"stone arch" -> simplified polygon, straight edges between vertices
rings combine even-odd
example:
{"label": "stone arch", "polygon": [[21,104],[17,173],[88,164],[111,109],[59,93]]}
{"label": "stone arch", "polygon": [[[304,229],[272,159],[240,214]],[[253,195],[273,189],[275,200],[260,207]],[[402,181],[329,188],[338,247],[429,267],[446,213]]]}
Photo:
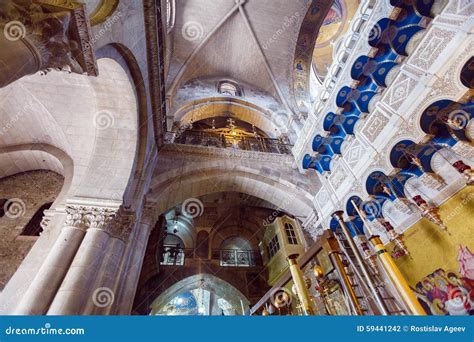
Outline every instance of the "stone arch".
{"label": "stone arch", "polygon": [[218,229],[212,229],[210,236],[210,245],[212,249],[219,249],[222,243],[227,239],[231,237],[238,236],[248,241],[252,248],[256,250],[260,241],[256,235],[254,230],[252,230],[250,226],[258,228],[258,225],[245,219],[240,226],[236,224],[238,223],[232,222],[225,226]]}
{"label": "stone arch", "polygon": [[202,287],[205,289],[212,292],[217,296],[226,300],[236,307],[241,307],[241,299],[244,306],[248,307],[250,305],[250,301],[245,296],[239,288],[241,286],[231,279],[224,280],[213,275],[205,273],[201,273],[187,277],[180,277],[172,279],[169,287],[158,295],[151,305],[152,310],[151,314],[155,313],[158,309],[169,302],[173,298],[180,293],[188,291],[198,287],[203,280],[205,285]]}
{"label": "stone arch", "polygon": [[393,166],[391,161],[390,159],[392,150],[394,149],[396,145],[403,141],[408,140],[413,142],[416,143],[422,139],[416,139],[414,136],[407,134],[401,136],[397,136],[390,141],[390,143],[386,145],[384,149],[381,153],[383,153],[384,157],[383,161],[386,166],[385,174],[387,174],[392,171],[395,167]]}
{"label": "stone arch", "polygon": [[453,76],[454,78],[453,83],[456,84],[457,88],[460,89],[464,89],[469,90],[469,87],[468,87],[462,82],[461,77],[462,72],[464,68],[471,60],[472,58],[474,61],[474,51],[471,50],[471,54],[467,53],[465,57],[460,60],[459,64],[456,65],[456,68]]}
{"label": "stone arch", "polygon": [[370,168],[364,172],[360,179],[361,179],[361,182],[364,195],[362,198],[365,198],[369,196],[369,193],[367,189],[367,183],[368,179],[372,173],[377,172],[381,172],[385,174],[386,176],[389,172],[387,170],[380,166],[376,166]]}
{"label": "stone arch", "polygon": [[363,199],[368,197],[367,196],[359,192],[352,191],[344,197],[342,201],[344,208],[344,210],[347,214],[347,212],[346,208],[349,202],[349,199],[352,197],[357,197],[363,201],[365,200]]}
{"label": "stone arch", "polygon": [[[137,107],[137,132],[136,151],[130,177],[123,197],[126,205],[131,200],[139,189],[138,184],[144,171],[145,159],[147,153],[149,136],[148,122],[147,93],[144,80],[138,63],[133,53],[128,48],[121,44],[113,43],[102,47],[96,52],[97,58],[111,58],[121,65],[123,69],[127,74],[131,83],[133,84]],[[155,127],[154,134],[158,134],[159,130]],[[158,138],[155,135],[155,141]]]}
{"label": "stone arch", "polygon": [[[76,74],[53,71],[44,76],[37,74],[25,77],[0,90],[3,96],[9,97],[0,110],[10,124],[8,138],[4,138],[4,146],[35,144],[49,145],[53,148],[61,150],[72,159],[72,174],[67,197],[87,197],[117,200],[121,200],[127,185],[133,165],[137,141],[136,102],[134,90],[125,69],[113,59],[104,56],[97,61],[102,74],[95,78]],[[24,96],[25,93],[33,96]],[[66,197],[61,194],[62,200]]]}
{"label": "stone arch", "polygon": [[149,194],[148,200],[155,205],[157,213],[161,213],[189,198],[193,198],[209,194],[226,191],[235,191],[250,195],[263,199],[281,209],[295,216],[303,216],[313,211],[313,208],[310,194],[292,185],[289,182],[258,174],[242,167],[236,166],[229,168],[216,167],[189,171],[180,175],[172,177],[162,176],[163,181],[154,183]]}
{"label": "stone arch", "polygon": [[322,0],[324,1],[312,1],[307,10],[299,30],[295,51],[293,63],[292,84],[292,92],[295,98],[296,106],[303,112],[308,112],[309,108],[310,81],[312,66],[312,53],[314,49],[319,31],[334,1]]}
{"label": "stone arch", "polygon": [[459,98],[448,93],[449,94],[442,94],[432,97],[426,97],[422,104],[418,106],[416,110],[414,111],[412,115],[414,118],[414,123],[413,128],[416,130],[412,133],[418,137],[418,141],[425,137],[427,133],[423,129],[421,125],[421,120],[423,115],[427,109],[435,103],[442,100],[449,100],[455,102],[459,101]]}
{"label": "stone arch", "polygon": [[287,133],[287,128],[283,119],[278,116],[282,114],[274,113],[248,101],[224,96],[218,97],[206,98],[193,101],[179,108],[175,114],[175,120],[182,124],[186,124],[192,121],[196,121],[217,116],[214,112],[219,111],[229,111],[233,114],[231,117],[247,122],[267,133],[271,137],[275,137],[282,133]]}
{"label": "stone arch", "polygon": [[[67,195],[73,178],[74,166],[74,162],[68,154],[62,150],[52,145],[41,143],[34,143],[32,144],[23,144],[0,147],[0,160],[4,159],[9,154],[21,153],[21,155],[29,154],[33,157],[38,156],[42,158],[50,157],[46,159],[46,165],[43,169],[54,171],[64,176],[64,183],[62,188],[56,199],[51,207],[54,208],[57,203],[62,203]],[[59,163],[63,169],[60,170],[55,170],[54,164],[55,162]],[[23,169],[24,172],[38,168],[31,168],[29,169]],[[9,176],[11,174],[5,174],[1,177]]]}

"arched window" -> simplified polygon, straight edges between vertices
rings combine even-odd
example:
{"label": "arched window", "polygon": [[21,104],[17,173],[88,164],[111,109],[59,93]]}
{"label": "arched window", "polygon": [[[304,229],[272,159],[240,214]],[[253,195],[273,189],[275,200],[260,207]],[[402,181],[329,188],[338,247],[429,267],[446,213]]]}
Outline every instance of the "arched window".
{"label": "arched window", "polygon": [[40,207],[26,225],[20,235],[23,236],[39,236],[42,231],[41,222],[44,215],[44,211],[50,208],[53,202],[49,202]]}
{"label": "arched window", "polygon": [[176,235],[172,234],[167,234],[163,241],[162,253],[160,257],[160,265],[184,265],[185,254],[184,251],[184,244],[181,238]]}
{"label": "arched window", "polygon": [[239,250],[252,250],[252,246],[251,245],[246,239],[239,237],[230,237],[225,240],[221,243],[220,249]]}
{"label": "arched window", "polygon": [[241,96],[242,93],[239,87],[235,82],[227,81],[220,81],[218,85],[218,92],[221,94],[231,96]]}
{"label": "arched window", "polygon": [[287,236],[288,242],[290,244],[296,245],[298,242],[297,238],[296,233],[292,224],[288,223],[285,223],[284,228],[285,226],[285,232]]}
{"label": "arched window", "polygon": [[243,238],[234,236],[228,238],[222,242],[220,252],[220,266],[229,266],[246,267],[255,266],[256,262],[256,256],[254,252],[251,245],[248,240]]}

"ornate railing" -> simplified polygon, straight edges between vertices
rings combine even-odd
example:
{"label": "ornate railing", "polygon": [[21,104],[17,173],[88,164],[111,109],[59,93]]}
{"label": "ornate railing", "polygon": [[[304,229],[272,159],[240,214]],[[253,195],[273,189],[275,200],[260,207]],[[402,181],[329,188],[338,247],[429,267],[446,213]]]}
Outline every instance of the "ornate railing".
{"label": "ornate railing", "polygon": [[[211,260],[219,260],[219,265],[225,267],[252,267],[261,265],[261,257],[259,252],[254,250],[223,249],[213,249],[211,255]],[[160,261],[160,265],[175,265],[180,266],[184,265],[186,259],[209,259],[198,256],[197,249],[189,248],[184,248],[174,245],[164,245],[163,250],[162,257]]]}
{"label": "ornate railing", "polygon": [[239,150],[284,154],[291,155],[291,149],[293,146],[285,143],[278,139],[265,138],[259,137],[230,137],[226,135],[212,132],[196,130],[186,130],[177,137],[175,138],[174,143],[183,144],[207,146],[222,148],[227,148]]}
{"label": "ornate railing", "polygon": [[233,267],[249,267],[256,266],[260,256],[257,251],[247,250],[224,249],[219,251],[220,259],[220,266]]}

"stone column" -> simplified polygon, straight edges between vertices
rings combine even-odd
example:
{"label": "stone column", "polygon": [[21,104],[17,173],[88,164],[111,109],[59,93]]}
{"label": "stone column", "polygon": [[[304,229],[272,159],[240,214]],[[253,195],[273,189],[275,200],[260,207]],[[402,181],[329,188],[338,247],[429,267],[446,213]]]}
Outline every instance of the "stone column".
{"label": "stone column", "polygon": [[88,299],[90,289],[92,286],[99,270],[108,243],[111,235],[110,231],[117,213],[117,208],[103,207],[88,207],[88,216],[89,226],[83,240],[61,285],[48,311],[48,315],[74,315],[81,314],[84,307]]}
{"label": "stone column", "polygon": [[47,71],[54,69],[96,76],[98,74],[96,61],[92,44],[90,24],[84,4],[73,0],[69,1],[41,0],[41,2],[29,0],[0,1],[0,88],[5,86],[26,75],[34,74],[39,71]]}
{"label": "stone column", "polygon": [[132,235],[125,254],[125,259],[121,270],[122,274],[116,289],[115,305],[109,311],[110,314],[119,315],[129,315],[131,312],[135,295],[137,288],[149,237],[152,230],[159,219],[153,204],[144,208],[142,212],[140,220]]}
{"label": "stone column", "polygon": [[79,206],[68,205],[66,208],[67,217],[64,225],[55,243],[40,268],[37,274],[20,302],[13,312],[16,315],[40,315],[45,314],[68,270],[85,234],[88,224],[88,213],[87,208]]}
{"label": "stone column", "polygon": [[103,315],[108,313],[115,301],[116,285],[122,270],[125,251],[130,237],[131,232],[135,222],[135,216],[133,212],[123,210],[114,221],[111,231],[111,236],[101,265],[95,283],[91,289],[87,304],[83,312],[86,315]]}

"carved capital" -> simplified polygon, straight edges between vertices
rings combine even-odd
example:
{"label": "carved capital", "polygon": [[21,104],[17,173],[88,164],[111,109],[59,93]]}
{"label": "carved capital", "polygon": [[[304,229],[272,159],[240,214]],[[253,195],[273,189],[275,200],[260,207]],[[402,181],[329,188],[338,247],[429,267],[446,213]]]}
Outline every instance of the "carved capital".
{"label": "carved capital", "polygon": [[142,220],[146,221],[150,223],[150,225],[156,225],[154,224],[158,221],[159,215],[157,211],[156,206],[156,205],[151,203],[149,204],[145,204],[142,214]]}
{"label": "carved capital", "polygon": [[8,40],[13,41],[20,40],[26,44],[34,54],[37,61],[38,70],[46,72],[53,69],[64,70],[76,73],[97,76],[98,72],[95,56],[91,41],[90,26],[84,4],[73,0],[14,0],[0,4],[0,26],[3,26],[3,32]]}
{"label": "carved capital", "polygon": [[65,225],[68,226],[83,230],[86,230],[89,226],[87,218],[88,213],[87,208],[83,206],[67,205],[65,209],[66,213],[66,218]]}
{"label": "carved capital", "polygon": [[89,211],[86,217],[89,222],[89,227],[97,229],[107,230],[110,224],[114,221],[117,214],[117,210],[115,209],[100,207],[90,207],[88,211]]}
{"label": "carved capital", "polygon": [[116,215],[118,209],[102,207],[87,206],[75,205],[70,204],[66,206],[66,212],[67,216],[65,225],[80,229],[85,230],[89,228],[100,229],[106,229],[112,221]]}
{"label": "carved capital", "polygon": [[127,210],[121,207],[116,215],[112,221],[108,224],[107,230],[112,237],[119,239],[125,242],[128,242],[132,229],[134,225],[136,216],[134,211]]}

